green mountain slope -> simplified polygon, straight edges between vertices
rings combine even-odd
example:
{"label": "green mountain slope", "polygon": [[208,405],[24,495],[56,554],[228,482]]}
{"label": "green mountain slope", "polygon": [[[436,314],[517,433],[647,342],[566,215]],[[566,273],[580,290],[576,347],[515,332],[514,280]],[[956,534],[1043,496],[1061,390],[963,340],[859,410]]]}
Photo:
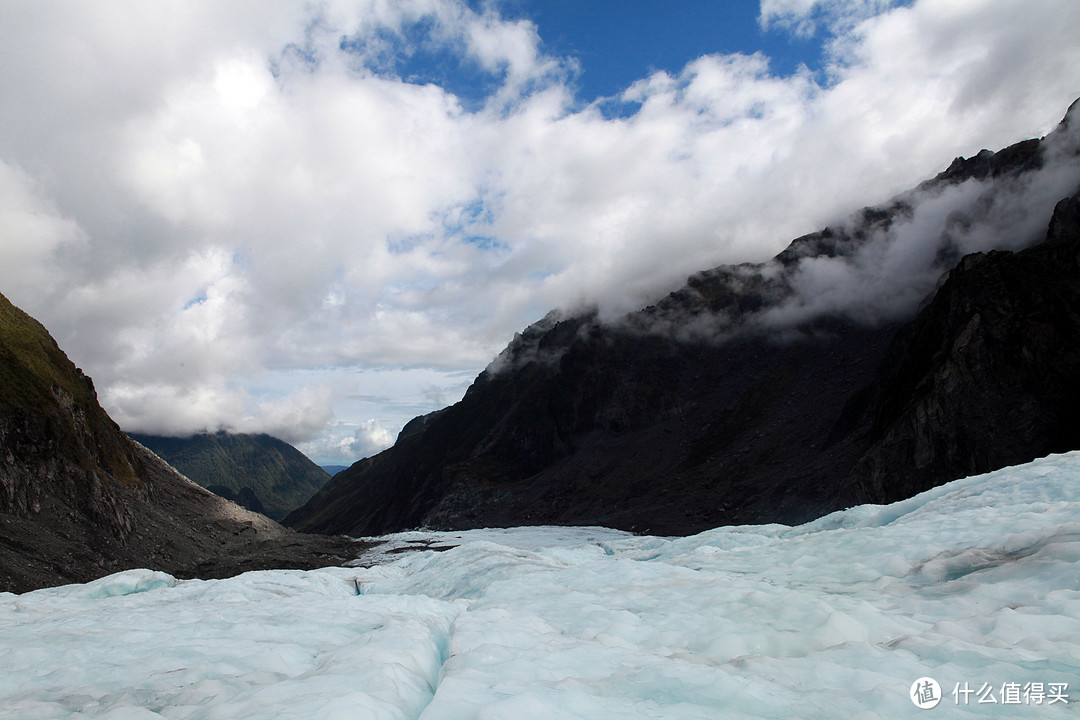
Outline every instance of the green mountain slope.
{"label": "green mountain slope", "polygon": [[212,434],[203,433],[184,438],[131,434],[132,438],[144,445],[196,483],[251,510],[263,513],[276,520],[280,520],[291,511],[302,505],[330,479],[330,475],[289,444],[265,434],[235,434],[220,432]]}

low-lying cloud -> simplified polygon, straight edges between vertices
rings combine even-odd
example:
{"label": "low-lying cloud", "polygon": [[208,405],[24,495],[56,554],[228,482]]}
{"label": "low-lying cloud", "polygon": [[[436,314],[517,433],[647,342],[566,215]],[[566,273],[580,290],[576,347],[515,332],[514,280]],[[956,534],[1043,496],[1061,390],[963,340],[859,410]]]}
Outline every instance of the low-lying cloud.
{"label": "low-lying cloud", "polygon": [[[869,238],[851,256],[831,257],[809,257],[800,261],[790,278],[793,296],[766,314],[763,320],[769,326],[790,327],[823,315],[846,315],[867,324],[908,316],[933,287],[937,277],[949,269],[949,263],[942,261],[941,253],[948,254],[960,242],[953,234],[985,189],[980,181],[969,181],[938,193],[912,197],[910,211],[887,229],[873,229]],[[840,232],[850,231],[842,226]]]}
{"label": "low-lying cloud", "polygon": [[[767,327],[790,328],[825,315],[844,316],[869,325],[910,317],[962,255],[993,250],[1020,250],[1044,239],[1055,203],[1080,189],[1080,157],[1051,158],[1041,170],[995,181],[970,179],[961,183],[911,192],[902,196],[900,216],[885,227],[874,227],[849,255],[802,258],[788,276],[792,295],[763,313],[760,322]],[[836,231],[851,236],[861,228],[841,225]]]}
{"label": "low-lying cloud", "polygon": [[[1044,240],[1055,204],[1080,191],[1080,104],[1063,124],[1035,148],[1028,146],[1004,150],[1001,157],[1027,157],[1031,167],[1016,166],[996,176],[945,177],[929,181],[877,207],[866,208],[816,233],[797,239],[781,255],[764,263],[723,266],[698,274],[680,291],[644,312],[601,320],[626,332],[658,334],[677,341],[723,343],[742,333],[762,334],[784,343],[823,331],[818,319],[846,319],[867,326],[910,319],[964,255],[994,250],[1018,251]],[[535,341],[516,343],[516,354],[504,353],[491,369],[498,370],[528,361],[557,361],[562,347],[540,352]],[[986,150],[970,163],[991,162]]]}

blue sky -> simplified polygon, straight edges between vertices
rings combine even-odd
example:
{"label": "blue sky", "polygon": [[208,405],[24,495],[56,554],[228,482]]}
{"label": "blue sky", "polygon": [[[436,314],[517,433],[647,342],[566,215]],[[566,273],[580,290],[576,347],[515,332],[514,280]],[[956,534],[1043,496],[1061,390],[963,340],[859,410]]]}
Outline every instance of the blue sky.
{"label": "blue sky", "polygon": [[[692,60],[708,54],[761,53],[768,58],[770,71],[787,76],[803,68],[820,73],[828,32],[816,32],[804,36],[781,27],[762,27],[758,2],[705,0],[678,0],[663,2],[641,0],[545,1],[509,0],[495,4],[503,18],[528,20],[536,26],[544,53],[572,60],[575,66],[569,83],[578,101],[586,104],[607,99],[602,107],[607,114],[628,115],[634,108],[618,102],[618,97],[635,82],[660,70],[676,76]],[[397,71],[410,82],[439,84],[474,106],[486,98],[497,82],[457,52],[443,46],[431,47],[408,54],[407,48],[423,48],[426,26],[413,27],[399,43]],[[493,4],[488,1],[471,0],[469,6],[479,12]]]}
{"label": "blue sky", "polygon": [[675,0],[668,2],[641,0],[603,0],[588,2],[557,0],[530,2],[520,1],[508,3],[507,11],[530,19],[536,24],[547,48],[553,53],[576,58],[582,70],[576,81],[579,97],[587,103],[602,97],[616,96],[636,81],[656,71],[678,74],[687,63],[705,54],[762,52],[769,57],[771,70],[780,74],[792,74],[802,63],[814,71],[821,67],[821,37],[801,37],[780,29],[763,29],[759,23],[759,3],[742,0]]}
{"label": "blue sky", "polygon": [[680,285],[689,274],[720,263],[766,260],[795,238],[905,189],[945,168],[953,158],[1048,133],[1080,92],[1080,4],[1072,0],[808,0],[620,2],[489,0],[194,0],[151,8],[137,0],[0,3],[0,92],[13,112],[0,114],[0,292],[46,324],[74,361],[93,377],[104,406],[125,430],[166,434],[222,429],[276,434],[321,462],[348,463],[385,447],[412,416],[453,403],[512,336],[553,309],[596,305],[609,317],[641,307]]}

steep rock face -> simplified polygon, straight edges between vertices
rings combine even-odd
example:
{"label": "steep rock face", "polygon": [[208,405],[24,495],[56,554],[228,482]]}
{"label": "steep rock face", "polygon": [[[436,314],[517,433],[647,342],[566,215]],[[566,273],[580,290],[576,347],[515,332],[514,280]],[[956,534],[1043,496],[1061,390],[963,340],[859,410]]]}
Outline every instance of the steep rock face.
{"label": "steep rock face", "polygon": [[303,504],[329,480],[330,475],[289,444],[265,434],[238,434],[220,432],[212,434],[203,433],[184,438],[131,434],[133,439],[145,446],[196,483],[251,510],[265,514],[275,520],[280,520],[290,512]]}
{"label": "steep rock face", "polygon": [[148,567],[187,577],[223,576],[261,567],[308,567],[337,562],[355,552],[354,544],[340,539],[303,537],[198,487],[141,445],[128,439],[98,404],[92,383],[64,354],[43,327],[0,295],[0,591],[20,592],[56,584],[87,581],[121,569]]}
{"label": "steep rock face", "polygon": [[[830,427],[841,419],[847,382],[869,383],[887,340],[854,324],[837,324],[802,344],[783,347],[764,337],[745,337],[718,346],[704,342],[673,344],[664,338],[598,331],[577,337],[557,362],[529,363],[515,371],[487,373],[478,378],[464,399],[423,432],[402,437],[393,448],[343,471],[286,523],[298,528],[365,535],[418,526],[452,528],[530,524],[595,524],[666,534],[694,532],[722,522],[801,521],[830,509],[819,477],[833,467],[851,468],[860,449],[847,442],[829,444]],[[580,322],[572,320],[556,330],[567,333]]]}
{"label": "steep rock face", "polygon": [[888,364],[870,392],[875,397],[865,414],[870,428],[870,448],[856,465],[850,479],[855,501],[893,502],[959,476],[975,474],[1080,447],[1080,195],[1062,200],[1055,208],[1045,243],[1017,253],[994,252],[969,255],[960,262],[927,307],[895,341]]}
{"label": "steep rock face", "polygon": [[[135,472],[140,459],[134,447],[124,443],[118,429],[99,407],[91,380],[74,367],[41,325],[0,296],[0,331],[4,341],[0,346],[0,455],[0,511],[25,517],[56,501],[63,503],[92,519],[103,534],[121,540],[131,531],[131,512],[117,497],[117,488],[126,486],[136,493],[145,491]],[[113,479],[115,483],[102,483],[103,478]]]}
{"label": "steep rock face", "polygon": [[[461,402],[410,427],[392,448],[343,472],[284,522],[301,530],[367,535],[415,527],[454,528],[530,524],[596,524],[656,533],[686,534],[724,523],[803,521],[856,502],[892,500],[957,477],[1078,445],[1072,426],[1076,375],[1071,353],[1076,330],[1075,280],[1068,264],[1050,259],[1071,231],[1071,204],[1058,205],[1047,244],[1038,250],[970,255],[972,248],[1025,248],[1045,240],[1052,207],[1079,182],[1077,105],[1049,137],[955,161],[941,174],[881,207],[865,209],[847,221],[797,239],[772,262],[719,267],[696,274],[680,289],[651,306],[612,323],[592,313],[552,314],[520,334],[474,383]],[[1026,298],[1030,288],[1053,276],[1041,299]]]}

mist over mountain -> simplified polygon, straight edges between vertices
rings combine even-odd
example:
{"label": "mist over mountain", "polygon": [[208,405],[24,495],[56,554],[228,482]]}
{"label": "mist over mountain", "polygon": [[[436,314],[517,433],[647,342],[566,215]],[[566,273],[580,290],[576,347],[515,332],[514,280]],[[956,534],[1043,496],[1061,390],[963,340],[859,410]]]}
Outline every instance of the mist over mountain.
{"label": "mist over mountain", "polygon": [[331,478],[329,474],[288,443],[265,434],[243,434],[219,432],[198,434],[184,438],[129,434],[132,438],[150,449],[189,478],[218,495],[234,501],[247,509],[262,513],[277,521],[303,504]]}
{"label": "mist over mountain", "polygon": [[0,296],[0,591],[21,592],[51,585],[91,580],[127,568],[156,568],[186,577],[220,577],[268,567],[312,567],[335,563],[352,552],[355,544],[339,539],[299,536],[258,513],[250,512],[197,486],[147,449],[127,437],[99,405],[92,381],[66,357],[46,328]]}
{"label": "mist over mountain", "polygon": [[653,305],[622,317],[605,317],[595,311],[554,312],[518,335],[457,404],[409,424],[393,447],[342,472],[285,523],[299,529],[367,535],[421,526],[443,529],[529,524],[594,524],[653,533],[686,534],[729,523],[801,522],[859,502],[886,502],[954,479],[1080,446],[1080,317],[1079,112],[1075,103],[1058,128],[1048,136],[955,160],[944,172],[886,203],[794,241],[772,261],[708,269]]}

